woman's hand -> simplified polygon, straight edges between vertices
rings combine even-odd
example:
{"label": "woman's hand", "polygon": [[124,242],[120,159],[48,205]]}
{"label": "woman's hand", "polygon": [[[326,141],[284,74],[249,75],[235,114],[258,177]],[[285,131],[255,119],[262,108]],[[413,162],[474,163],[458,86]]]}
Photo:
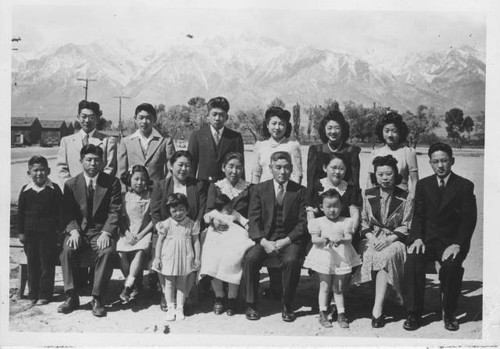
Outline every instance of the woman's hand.
{"label": "woman's hand", "polygon": [[197,269],[196,270],[200,268],[201,265],[200,260],[199,258],[195,258],[193,261],[193,269]]}
{"label": "woman's hand", "polygon": [[134,244],[138,241],[137,240],[134,234],[127,230],[125,233],[125,238],[127,243],[131,245],[136,245]]}
{"label": "woman's hand", "polygon": [[324,237],[317,237],[313,243],[315,245],[319,248],[323,248],[323,247],[327,246],[330,241],[328,238]]}
{"label": "woman's hand", "polygon": [[375,242],[374,243],[374,247],[376,251],[381,251],[390,245],[392,243],[389,240],[385,239],[383,240],[379,240]]}

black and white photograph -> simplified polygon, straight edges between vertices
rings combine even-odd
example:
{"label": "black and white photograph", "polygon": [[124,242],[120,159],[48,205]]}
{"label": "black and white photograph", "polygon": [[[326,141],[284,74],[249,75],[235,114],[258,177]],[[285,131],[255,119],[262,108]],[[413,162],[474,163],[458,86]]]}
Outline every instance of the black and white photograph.
{"label": "black and white photograph", "polygon": [[214,345],[218,346],[413,345],[499,345],[500,324],[497,223],[500,168],[497,164],[499,89],[500,6],[488,1],[310,1],[100,1],[12,0],[0,6],[2,49],[0,68],[2,112],[10,122],[10,155],[6,152],[3,163],[11,163],[2,177],[7,185],[1,196],[5,230],[0,297],[0,343],[1,347],[63,345],[77,346]]}

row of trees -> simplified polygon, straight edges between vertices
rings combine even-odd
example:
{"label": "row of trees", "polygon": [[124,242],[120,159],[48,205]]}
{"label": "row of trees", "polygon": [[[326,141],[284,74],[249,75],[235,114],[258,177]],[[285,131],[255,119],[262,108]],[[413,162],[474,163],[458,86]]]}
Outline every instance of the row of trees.
{"label": "row of trees", "polygon": [[[202,126],[206,121],[206,100],[202,97],[193,97],[184,105],[174,105],[166,108],[164,104],[158,104],[157,109],[158,118],[155,127],[164,134],[168,134],[176,139],[187,139],[192,131]],[[390,111],[395,111],[390,108],[374,104],[370,107],[365,107],[352,101],[346,101],[343,106],[342,112],[346,120],[350,125],[351,138],[358,142],[374,143],[378,141],[375,132],[375,126],[380,117]],[[321,120],[331,110],[341,110],[338,102],[332,99],[328,99],[322,104],[306,108],[302,108],[298,102],[292,108],[293,137],[300,141],[318,141],[317,129]],[[404,120],[407,124],[410,132],[408,139],[410,145],[415,147],[420,143],[430,143],[440,139],[434,132],[440,125],[440,121],[433,108],[425,105],[419,105],[415,112],[407,111],[402,114]],[[484,112],[476,117],[476,121],[470,116],[464,117],[464,112],[456,107],[446,112],[443,118],[446,125],[447,137],[451,139],[456,146],[461,147],[464,142],[470,142],[472,132],[475,131],[475,135],[479,142],[484,141]],[[265,112],[264,107],[257,106],[231,111],[227,125],[252,137],[255,142],[261,138],[263,119]],[[126,133],[131,133],[135,130],[133,119],[124,120],[123,127]],[[275,106],[286,108],[284,101],[277,97],[266,107]],[[306,120],[301,114],[303,110]],[[104,126],[111,126],[106,122]]]}

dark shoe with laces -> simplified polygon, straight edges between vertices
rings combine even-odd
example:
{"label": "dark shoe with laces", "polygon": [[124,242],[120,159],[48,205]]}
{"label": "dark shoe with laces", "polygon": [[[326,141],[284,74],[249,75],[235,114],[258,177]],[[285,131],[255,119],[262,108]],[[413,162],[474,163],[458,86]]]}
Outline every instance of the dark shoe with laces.
{"label": "dark shoe with laces", "polygon": [[372,328],[381,328],[385,326],[385,315],[382,313],[379,317],[375,318],[372,314],[372,323],[371,321]]}
{"label": "dark shoe with laces", "polygon": [[219,315],[221,315],[224,311],[223,299],[219,297],[217,297],[214,304],[213,309],[214,314]]}
{"label": "dark shoe with laces", "polygon": [[458,321],[455,316],[449,316],[445,314],[444,317],[444,326],[446,330],[451,331],[456,331],[459,329],[459,325]]}
{"label": "dark shoe with laces", "polygon": [[94,297],[91,302],[92,308],[92,314],[97,317],[103,317],[106,315],[106,311],[99,298],[95,297]]}
{"label": "dark shoe with laces", "polygon": [[420,317],[413,313],[410,313],[405,321],[403,325],[403,327],[405,330],[412,331],[417,330],[420,326]]}
{"label": "dark shoe with laces", "polygon": [[292,311],[290,306],[283,305],[282,316],[282,320],[286,322],[291,322],[295,321],[296,317],[296,316],[295,312]]}
{"label": "dark shoe with laces", "polygon": [[248,305],[247,308],[245,315],[247,320],[255,321],[260,319],[260,315],[255,306],[253,305]]}
{"label": "dark shoe with laces", "polygon": [[349,323],[347,318],[345,314],[346,313],[339,313],[337,319],[338,323],[340,328],[345,328],[345,329],[349,328]]}
{"label": "dark shoe with laces", "polygon": [[319,322],[323,327],[328,328],[332,328],[333,326],[331,322],[329,321],[328,316],[328,312],[326,311],[320,311],[319,314]]}
{"label": "dark shoe with laces", "polygon": [[72,296],[68,296],[65,302],[58,306],[57,311],[60,313],[67,314],[79,308],[80,304],[79,301],[79,297],[74,295],[70,295]]}

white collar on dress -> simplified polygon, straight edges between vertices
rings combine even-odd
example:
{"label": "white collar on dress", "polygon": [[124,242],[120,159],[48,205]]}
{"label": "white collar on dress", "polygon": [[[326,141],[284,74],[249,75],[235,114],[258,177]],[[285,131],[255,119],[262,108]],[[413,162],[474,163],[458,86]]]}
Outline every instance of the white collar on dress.
{"label": "white collar on dress", "polygon": [[238,195],[243,191],[249,187],[250,183],[245,181],[241,179],[237,182],[235,186],[233,186],[227,178],[225,178],[216,182],[215,181],[215,186],[219,188],[222,194],[226,195],[231,199],[232,199]]}
{"label": "white collar on dress", "polygon": [[338,186],[334,186],[327,177],[323,177],[325,178],[320,179],[320,182],[323,187],[323,191],[319,192],[320,195],[324,192],[330,189],[334,189],[339,192],[340,195],[344,195],[347,189],[348,185],[346,181],[342,180]]}

